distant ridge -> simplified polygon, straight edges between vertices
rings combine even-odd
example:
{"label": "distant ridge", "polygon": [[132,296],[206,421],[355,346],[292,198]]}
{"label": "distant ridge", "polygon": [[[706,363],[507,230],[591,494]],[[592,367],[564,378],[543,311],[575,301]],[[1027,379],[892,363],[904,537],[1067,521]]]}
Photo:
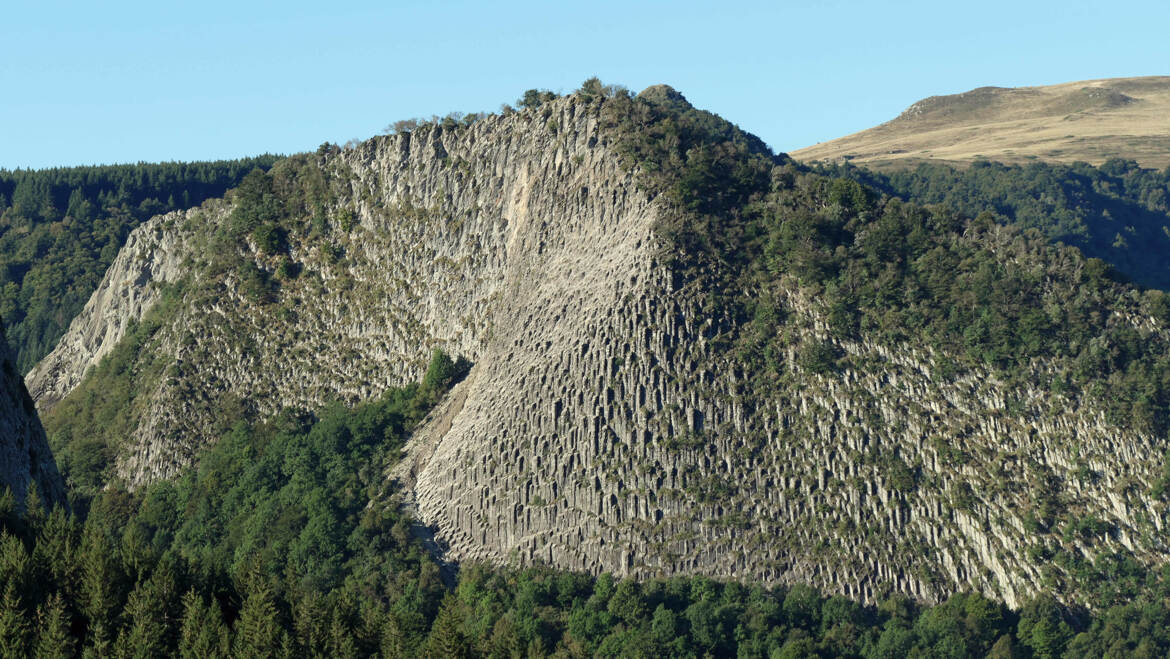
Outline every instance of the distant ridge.
{"label": "distant ridge", "polygon": [[1114,157],[1136,160],[1144,167],[1160,169],[1170,165],[1170,75],[1081,81],[1049,86],[1009,88],[982,87],[958,94],[930,97],[914,103],[895,119],[873,128],[795,151],[790,155],[803,161],[845,161],[868,164],[880,168],[903,168],[924,160],[964,163],[984,159],[1019,164],[1036,160],[1059,162],[1085,161],[1095,165]]}

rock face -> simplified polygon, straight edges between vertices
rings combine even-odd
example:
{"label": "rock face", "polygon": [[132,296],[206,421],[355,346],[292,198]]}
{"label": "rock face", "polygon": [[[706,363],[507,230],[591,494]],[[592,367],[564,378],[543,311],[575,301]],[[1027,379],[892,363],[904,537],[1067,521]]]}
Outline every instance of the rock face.
{"label": "rock face", "polygon": [[[25,382],[39,410],[46,411],[78,385],[87,371],[113,350],[131,323],[139,321],[159,298],[162,284],[180,279],[182,261],[188,254],[190,244],[184,241],[192,235],[194,227],[204,224],[204,213],[217,211],[194,209],[159,216],[132,231],[97,289],[56,347],[26,375]],[[217,208],[216,202],[209,202],[208,209]]]}
{"label": "rock face", "polygon": [[[473,368],[415,437],[396,473],[424,522],[434,525],[453,558],[546,563],[566,568],[644,576],[696,573],[777,582],[805,582],[872,602],[895,589],[929,601],[972,588],[1016,603],[1040,586],[1045,569],[1026,515],[1045,496],[1110,525],[1110,535],[1051,535],[1041,542],[1087,554],[1118,549],[1149,563],[1165,561],[1166,507],[1143,496],[1160,473],[1163,442],[1114,427],[1089,405],[1062,395],[1009,387],[988,373],[947,374],[947,356],[910,346],[835,342],[866,369],[825,376],[804,372],[792,350],[782,358],[793,377],[763,404],[747,404],[749,380],[723,346],[727,320],[702,314],[702,291],[677,288],[671,272],[657,261],[663,243],[654,231],[665,204],[646,193],[615,152],[601,123],[603,100],[567,97],[530,110],[447,129],[433,126],[301,160],[301,177],[332,195],[317,215],[329,217],[330,230],[290,229],[288,258],[301,270],[269,295],[249,294],[244,272],[277,272],[281,258],[261,254],[250,243],[235,246],[246,267],[227,267],[200,245],[224,225],[230,209],[217,205],[143,225],[60,346],[28,378],[43,406],[69,393],[92,363],[159,299],[150,282],[185,279],[181,300],[141,350],[141,397],[135,405],[136,431],[118,451],[118,472],[132,485],[172,476],[215,436],[221,410],[235,406],[262,417],[286,407],[314,408],[331,399],[361,400],[419,378],[434,346],[472,360]],[[794,336],[828,342],[824,308],[793,289],[784,306]],[[671,89],[653,92],[671,103],[686,102]]]}
{"label": "rock face", "polygon": [[20,376],[7,341],[0,335],[0,411],[0,487],[10,488],[19,506],[23,507],[30,486],[34,484],[41,499],[48,504],[64,504],[66,500],[64,487],[32,401]]}

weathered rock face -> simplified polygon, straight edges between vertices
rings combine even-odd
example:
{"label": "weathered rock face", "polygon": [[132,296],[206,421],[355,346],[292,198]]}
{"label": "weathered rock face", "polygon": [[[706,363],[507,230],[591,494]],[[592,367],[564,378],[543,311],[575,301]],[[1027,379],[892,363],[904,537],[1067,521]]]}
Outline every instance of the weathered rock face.
{"label": "weathered rock face", "polygon": [[154,218],[131,233],[97,289],[56,347],[26,375],[25,383],[39,410],[49,409],[77,386],[88,370],[113,350],[131,323],[138,321],[158,300],[162,284],[177,281],[182,273],[180,266],[189,253],[191,245],[188,241],[196,227],[205,226],[205,213],[222,213],[222,202],[211,201],[206,208],[175,212]]}
{"label": "weathered rock face", "polygon": [[13,355],[7,341],[0,334],[0,445],[0,486],[9,488],[22,508],[30,487],[34,484],[42,501],[51,504],[64,504],[66,500],[64,487],[35,408],[16,367]]}
{"label": "weathered rock face", "polygon": [[[179,264],[187,261],[184,305],[153,338],[144,353],[165,355],[175,366],[156,382],[141,383],[149,392],[135,437],[121,452],[119,471],[133,484],[173,475],[213,433],[217,405],[234,396],[263,415],[290,406],[314,409],[328,399],[361,400],[418,379],[434,346],[476,361],[497,334],[497,319],[516,313],[517,300],[557,299],[562,331],[570,329],[574,315],[607,315],[619,293],[613,282],[638,275],[632,259],[649,260],[651,206],[599,140],[597,108],[562,101],[544,113],[532,112],[488,119],[458,131],[426,128],[409,135],[378,139],[317,162],[338,202],[330,211],[336,229],[323,240],[291,236],[290,256],[303,270],[297,279],[282,282],[278,302],[256,301],[242,291],[238,271],[207,275],[209,255],[195,250],[225,221],[226,209],[214,206],[154,219],[136,231],[88,305],[55,351],[29,375],[29,382],[46,408],[77,385],[89,365],[96,364],[159,299],[158,284],[177,280]],[[262,268],[275,270],[273,261],[244,246],[241,253]],[[342,214],[353,214],[354,228],[339,230]],[[543,330],[533,325],[522,331],[536,338]],[[536,299],[534,287],[549,293]]]}
{"label": "weathered rock face", "polygon": [[[837,343],[862,369],[826,376],[803,372],[792,350],[785,356],[787,379],[761,404],[726,347],[727,320],[703,317],[700,291],[674,289],[674,276],[657,262],[656,222],[664,210],[621,165],[601,128],[599,102],[570,97],[521,113],[489,118],[456,130],[422,129],[307,161],[332,193],[333,229],[323,236],[291,231],[289,256],[302,273],[282,281],[274,300],[247,295],[240,270],[218,267],[198,248],[228,214],[225,206],[155,220],[143,227],[56,351],[29,378],[44,405],[68,392],[85,368],[154,303],[149,281],[173,281],[185,262],[183,300],[141,351],[158,378],[138,383],[137,430],[119,453],[118,470],[132,485],[172,476],[215,436],[217,416],[225,405],[244,406],[261,417],[288,406],[316,408],[329,399],[360,400],[419,378],[432,347],[470,358],[475,367],[415,437],[395,477],[406,485],[423,520],[436,526],[454,558],[547,563],[562,567],[645,576],[687,573],[813,584],[871,601],[894,589],[931,601],[971,587],[1016,603],[1044,579],[1043,553],[1027,551],[1038,542],[1082,553],[1122,550],[1148,562],[1164,562],[1166,507],[1143,496],[1159,474],[1163,442],[1112,426],[1088,404],[1056,394],[1012,388],[986,373],[947,375],[946,356],[907,346]],[[1113,534],[1036,537],[1025,517],[1040,499],[1058,495],[1067,509],[1112,524]],[[784,308],[793,336],[826,341],[825,310],[793,289]],[[276,271],[278,261],[242,244],[239,256],[261,270]]]}

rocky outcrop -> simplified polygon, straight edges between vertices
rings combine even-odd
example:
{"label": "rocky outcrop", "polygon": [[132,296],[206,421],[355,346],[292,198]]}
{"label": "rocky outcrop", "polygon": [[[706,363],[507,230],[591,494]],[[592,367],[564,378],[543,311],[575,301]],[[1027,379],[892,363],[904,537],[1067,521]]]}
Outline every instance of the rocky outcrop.
{"label": "rocky outcrop", "polygon": [[191,245],[186,241],[193,235],[195,227],[206,227],[207,216],[222,212],[222,202],[210,201],[205,208],[179,211],[156,217],[132,231],[97,289],[52,352],[40,361],[25,377],[25,383],[39,410],[46,411],[76,387],[88,371],[113,350],[131,324],[138,322],[159,298],[164,283],[177,281],[182,276],[181,263],[189,254]]}
{"label": "rocky outcrop", "polygon": [[10,489],[19,507],[23,507],[30,487],[35,487],[38,495],[46,504],[64,504],[66,500],[64,487],[35,408],[16,367],[14,357],[6,340],[0,334],[0,436],[0,488]]}
{"label": "rocky outcrop", "polygon": [[[759,383],[728,351],[729,320],[704,315],[704,290],[681,287],[658,259],[662,244],[655,230],[665,209],[622,164],[600,120],[602,100],[571,97],[459,128],[432,126],[301,159],[301,178],[329,200],[289,227],[287,256],[264,255],[246,242],[232,247],[238,268],[204,246],[224,223],[224,208],[176,217],[175,237],[157,220],[143,229],[57,351],[29,377],[47,405],[80,379],[67,363],[89,364],[153,303],[150,282],[184,278],[180,302],[140,350],[140,374],[136,432],[118,452],[118,472],[132,485],[173,476],[218,434],[225,408],[264,417],[287,407],[313,409],[330,400],[359,401],[420,377],[433,347],[470,359],[475,366],[415,436],[395,474],[424,522],[433,525],[454,558],[529,563],[641,576],[695,573],[777,582],[805,582],[872,602],[895,589],[929,601],[972,587],[1016,604],[1048,578],[1044,555],[1059,548],[1085,556],[1119,549],[1149,564],[1165,562],[1166,507],[1143,495],[1160,475],[1163,442],[1109,424],[1097,410],[1073,397],[1001,383],[989,372],[950,373],[946,356],[913,346],[834,342],[855,366],[830,376],[806,372],[795,355],[802,341],[828,342],[824,309],[794,286],[783,305],[791,340],[779,382]],[[1100,520],[1087,534],[1038,531],[1031,513],[1054,500],[1070,515]],[[258,293],[254,280],[265,275],[280,282]],[[1048,377],[1045,363],[1036,363],[1035,382]]]}

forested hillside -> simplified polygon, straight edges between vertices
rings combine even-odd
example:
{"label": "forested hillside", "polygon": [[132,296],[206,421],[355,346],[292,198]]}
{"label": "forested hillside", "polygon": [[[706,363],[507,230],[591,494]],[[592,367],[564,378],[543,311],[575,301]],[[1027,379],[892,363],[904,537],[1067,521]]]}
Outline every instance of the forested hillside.
{"label": "forested hillside", "polygon": [[926,162],[912,169],[880,172],[849,165],[818,166],[816,170],[827,175],[854,179],[877,191],[920,204],[943,204],[971,218],[987,210],[1001,222],[1038,230],[1048,239],[1077,247],[1087,256],[1102,259],[1140,286],[1170,289],[1170,198],[1170,169],[1159,171],[1140,168],[1134,160],[1112,159],[1097,167],[1085,163],[1061,164],[1038,162],[1026,165],[1007,165],[979,160],[964,168]]}
{"label": "forested hillside", "polygon": [[219,197],[240,183],[244,175],[257,167],[267,169],[279,158],[272,155],[231,161],[122,165],[10,171],[0,171],[0,313],[21,374],[27,372],[39,359],[49,352],[95,289],[129,232],[153,215],[199,205],[206,199]]}

